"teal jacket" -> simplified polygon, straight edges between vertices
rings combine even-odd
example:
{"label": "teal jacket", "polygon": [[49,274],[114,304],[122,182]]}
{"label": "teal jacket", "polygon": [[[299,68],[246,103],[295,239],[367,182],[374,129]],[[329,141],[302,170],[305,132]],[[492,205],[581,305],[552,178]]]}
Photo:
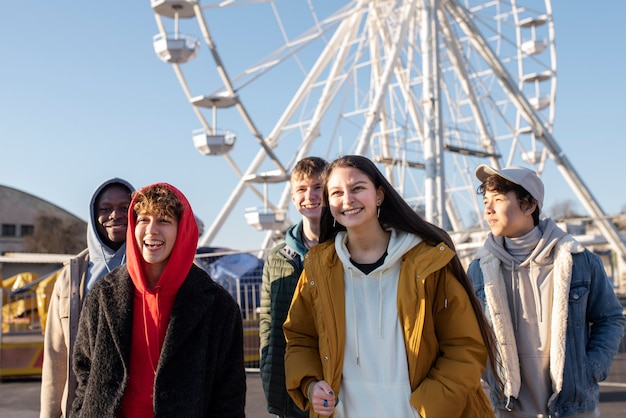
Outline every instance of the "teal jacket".
{"label": "teal jacket", "polygon": [[260,372],[267,403],[267,412],[281,417],[298,418],[308,417],[308,412],[304,412],[295,405],[287,393],[285,384],[284,357],[286,343],[282,328],[284,322],[287,316],[295,288],[303,268],[303,258],[307,250],[301,240],[302,232],[302,221],[288,229],[285,241],[273,248],[265,261],[262,280],[260,316]]}

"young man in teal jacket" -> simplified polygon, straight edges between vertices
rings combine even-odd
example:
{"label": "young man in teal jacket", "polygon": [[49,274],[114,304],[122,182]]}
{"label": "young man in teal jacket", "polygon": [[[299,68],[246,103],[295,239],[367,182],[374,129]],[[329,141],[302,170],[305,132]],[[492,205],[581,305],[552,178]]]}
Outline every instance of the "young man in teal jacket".
{"label": "young man in teal jacket", "polygon": [[295,405],[286,391],[283,359],[286,345],[282,327],[288,312],[295,288],[303,268],[303,257],[310,247],[318,243],[319,233],[319,222],[322,206],[322,194],[321,175],[328,162],[318,157],[308,157],[301,160],[295,165],[290,177],[292,201],[297,211],[302,217],[301,221],[289,228],[284,241],[272,249],[265,262],[262,281],[260,323],[260,343],[261,355],[260,370],[269,413],[286,418],[303,418],[309,416],[308,412],[304,412]]}

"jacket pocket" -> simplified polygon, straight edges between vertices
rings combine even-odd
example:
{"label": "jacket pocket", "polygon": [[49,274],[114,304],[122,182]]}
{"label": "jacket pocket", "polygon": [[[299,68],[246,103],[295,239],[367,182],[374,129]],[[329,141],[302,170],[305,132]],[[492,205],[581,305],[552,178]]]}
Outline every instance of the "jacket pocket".
{"label": "jacket pocket", "polygon": [[577,327],[583,327],[586,323],[586,308],[589,295],[589,287],[583,284],[570,288],[569,297],[569,311],[568,313],[569,317],[568,322],[570,326]]}
{"label": "jacket pocket", "polygon": [[70,298],[67,296],[62,296],[60,297],[59,298],[59,303],[58,307],[59,317],[62,319],[67,319],[69,318],[70,306]]}

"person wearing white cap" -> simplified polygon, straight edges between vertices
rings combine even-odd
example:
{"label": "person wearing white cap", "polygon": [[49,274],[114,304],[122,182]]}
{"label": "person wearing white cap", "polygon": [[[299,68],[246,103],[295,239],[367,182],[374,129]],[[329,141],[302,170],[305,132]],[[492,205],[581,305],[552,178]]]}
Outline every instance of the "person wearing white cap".
{"label": "person wearing white cap", "polygon": [[490,386],[491,400],[499,417],[600,417],[598,383],[606,378],[625,331],[623,309],[606,275],[601,260],[548,218],[540,219],[544,196],[544,184],[535,172],[523,167],[509,167],[499,170],[480,164],[475,173],[481,184],[476,191],[484,197],[484,215],[491,232],[469,267],[468,274],[485,311],[487,319],[494,331],[502,363],[498,373],[504,386],[493,384],[495,376],[487,374],[486,379]]}

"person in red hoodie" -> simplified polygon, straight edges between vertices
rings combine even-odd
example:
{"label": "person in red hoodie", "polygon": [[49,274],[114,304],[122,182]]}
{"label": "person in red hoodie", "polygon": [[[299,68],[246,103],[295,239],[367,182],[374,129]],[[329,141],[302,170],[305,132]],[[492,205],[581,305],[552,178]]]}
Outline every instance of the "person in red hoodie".
{"label": "person in red hoodie", "polygon": [[96,284],[87,297],[80,322],[74,354],[74,368],[78,383],[72,416],[87,417],[245,417],[246,380],[243,352],[243,330],[240,308],[230,294],[193,263],[198,237],[198,228],[191,208],[183,193],[167,183],[157,183],[138,190],[133,196],[129,210],[127,241],[127,263],[108,274]]}

